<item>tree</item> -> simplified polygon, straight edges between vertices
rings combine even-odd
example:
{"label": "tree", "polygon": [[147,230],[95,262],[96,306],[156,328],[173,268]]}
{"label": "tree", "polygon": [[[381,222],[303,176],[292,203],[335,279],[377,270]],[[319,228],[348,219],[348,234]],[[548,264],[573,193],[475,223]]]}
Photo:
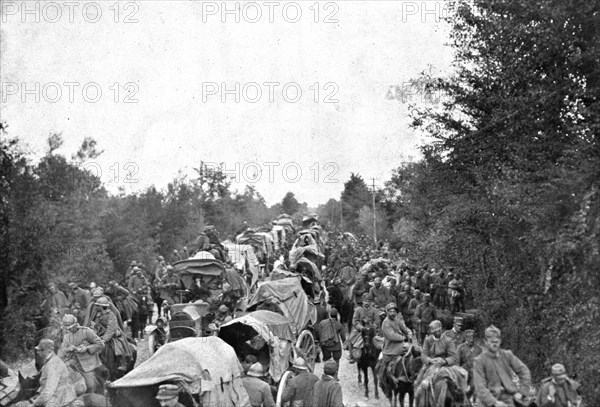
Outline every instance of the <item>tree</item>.
{"label": "tree", "polygon": [[323,223],[327,222],[330,228],[339,228],[341,221],[341,203],[335,199],[331,198],[324,204],[319,205],[316,210],[316,212]]}
{"label": "tree", "polygon": [[[371,206],[364,206],[359,210],[358,222],[361,232],[370,237],[374,237],[374,220],[373,211]],[[387,238],[387,223],[386,218],[383,212],[376,207],[375,225],[377,233],[377,239],[380,240]]]}
{"label": "tree", "polygon": [[344,229],[354,233],[359,232],[360,228],[358,221],[359,213],[360,210],[364,205],[371,205],[372,197],[364,180],[359,174],[352,173],[350,178],[344,185],[344,189],[341,196],[343,213]]}
{"label": "tree", "polygon": [[282,213],[286,213],[290,215],[294,215],[299,209],[300,208],[300,204],[295,197],[294,193],[290,192],[288,192],[284,197],[281,203],[281,205]]}
{"label": "tree", "polygon": [[452,45],[455,51],[455,74],[446,78],[435,77],[429,72],[418,78],[428,92],[447,94],[446,102],[433,106],[411,106],[413,126],[425,132],[434,141],[423,147],[424,160],[413,167],[398,169],[389,185],[388,199],[402,204],[395,211],[419,230],[415,247],[427,259],[464,269],[467,286],[477,293],[474,305],[484,311],[484,321],[504,328],[503,341],[526,361],[537,379],[547,375],[548,366],[559,360],[586,383],[584,400],[594,405],[600,404],[600,382],[596,373],[600,367],[600,355],[595,350],[600,344],[600,304],[591,287],[600,286],[600,277],[593,267],[600,261],[598,232],[600,228],[600,145],[600,74],[597,68],[597,57],[600,53],[600,5],[580,0],[572,1],[567,8],[561,1],[494,0],[489,2],[459,2],[455,15],[450,20]]}

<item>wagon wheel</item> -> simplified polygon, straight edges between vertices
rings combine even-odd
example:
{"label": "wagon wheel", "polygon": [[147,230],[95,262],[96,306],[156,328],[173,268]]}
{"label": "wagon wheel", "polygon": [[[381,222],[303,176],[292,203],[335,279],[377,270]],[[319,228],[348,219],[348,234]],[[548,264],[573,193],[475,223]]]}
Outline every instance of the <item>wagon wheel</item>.
{"label": "wagon wheel", "polygon": [[295,351],[295,357],[302,357],[306,361],[308,366],[311,371],[314,371],[314,367],[317,354],[317,350],[315,341],[313,335],[310,331],[305,329],[301,333],[297,341],[294,349]]}
{"label": "wagon wheel", "polygon": [[289,380],[294,377],[294,373],[293,372],[288,370],[289,371],[284,372],[279,383],[278,388],[276,400],[276,407],[285,407],[289,406],[290,402],[287,402],[282,405],[282,404],[281,400],[285,389]]}

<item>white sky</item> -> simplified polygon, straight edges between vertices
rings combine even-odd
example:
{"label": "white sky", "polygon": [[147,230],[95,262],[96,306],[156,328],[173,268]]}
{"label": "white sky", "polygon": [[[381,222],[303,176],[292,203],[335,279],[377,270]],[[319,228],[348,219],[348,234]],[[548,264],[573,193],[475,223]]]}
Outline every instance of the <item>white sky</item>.
{"label": "white sky", "polygon": [[[450,68],[451,54],[442,24],[421,8],[424,2],[378,1],[319,2],[319,23],[314,23],[314,2],[297,2],[302,12],[299,23],[285,21],[295,16],[295,6],[289,2],[274,2],[273,22],[269,22],[269,6],[257,1],[263,15],[257,23],[245,21],[255,17],[256,9],[248,5],[237,24],[231,14],[222,22],[222,2],[161,1],[121,2],[98,2],[102,13],[97,23],[92,23],[97,11],[91,2],[27,2],[30,11],[39,6],[39,24],[35,14],[22,15],[24,2],[3,1],[1,28],[1,119],[9,124],[9,133],[25,141],[33,157],[43,156],[49,132],[62,132],[66,142],[61,151],[68,155],[76,151],[85,136],[92,136],[106,152],[94,164],[113,193],[122,185],[127,192],[139,191],[154,183],[161,190],[181,170],[188,173],[202,161],[222,163],[234,173],[239,162],[239,181],[232,186],[241,191],[254,172],[250,163],[258,163],[264,171],[255,186],[271,205],[281,200],[287,191],[293,191],[299,200],[315,206],[339,195],[351,172],[359,173],[365,178],[377,177],[380,187],[405,156],[414,155],[421,138],[408,129],[407,104],[385,99],[389,86],[404,83],[432,65],[443,73]],[[255,82],[263,92],[257,104],[230,94],[224,104],[219,89],[224,82],[229,89]],[[103,92],[96,104],[82,98],[82,86],[94,82]],[[303,91],[299,101],[293,104],[282,96],[282,87],[289,82]],[[125,83],[137,90],[135,103],[123,103]],[[269,88],[264,82],[277,82],[273,102],[269,101]],[[34,89],[39,82],[39,103],[23,89]],[[115,104],[113,83],[120,83],[119,102]],[[316,104],[311,86],[318,81],[320,90]],[[74,82],[74,100],[70,102],[67,82]],[[210,90],[216,83],[217,95],[203,95],[203,90]],[[322,21],[332,11],[337,24]],[[335,104],[323,101],[335,89]],[[126,172],[138,169],[130,178],[137,183],[127,183]],[[298,167],[302,172],[301,180],[292,183]],[[255,88],[247,87],[249,99],[255,97]],[[272,162],[272,182],[265,162]],[[125,16],[132,14],[133,23],[123,23]],[[56,96],[56,86],[49,83],[58,83],[62,95]],[[330,182],[325,182],[325,175],[335,172]],[[441,5],[430,1],[429,11]],[[247,4],[229,1],[228,7]],[[293,86],[288,93],[291,99],[296,94]],[[205,13],[217,8],[216,16]],[[69,6],[74,12],[70,23]],[[94,98],[94,87],[87,94]],[[287,175],[281,170],[288,163]],[[118,22],[113,21],[118,7]],[[321,168],[317,175],[315,163]]]}

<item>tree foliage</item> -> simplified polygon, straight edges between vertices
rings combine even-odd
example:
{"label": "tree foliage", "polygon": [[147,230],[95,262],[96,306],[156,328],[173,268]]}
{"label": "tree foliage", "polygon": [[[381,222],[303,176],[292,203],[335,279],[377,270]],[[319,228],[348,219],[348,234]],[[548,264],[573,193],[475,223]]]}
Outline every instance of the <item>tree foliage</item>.
{"label": "tree foliage", "polygon": [[568,4],[558,0],[494,0],[474,3],[462,2],[450,20],[452,45],[455,51],[455,74],[447,78],[434,77],[428,73],[421,78],[432,92],[442,92],[448,96],[446,102],[436,106],[412,106],[413,126],[425,132],[433,141],[423,147],[423,161],[396,169],[387,186],[386,196],[388,213],[395,218],[394,236],[411,254],[424,256],[429,262],[465,269],[467,286],[475,293],[475,305],[484,312],[486,323],[493,323],[504,329],[504,343],[525,360],[538,380],[546,376],[552,363],[562,363],[583,382],[586,401],[591,405],[600,405],[600,381],[596,373],[600,368],[600,304],[598,300],[599,275],[600,179],[600,73],[597,62],[600,48],[600,7],[597,2],[577,0]]}
{"label": "tree foliage", "polygon": [[[61,134],[50,134],[46,155],[36,164],[29,162],[21,152],[18,140],[6,138],[4,123],[0,129],[3,137],[0,141],[1,235],[2,250],[0,256],[2,263],[0,302],[0,358],[14,358],[34,347],[36,332],[47,324],[49,313],[41,306],[47,295],[46,285],[52,281],[64,290],[68,282],[105,284],[110,280],[123,281],[128,266],[132,260],[144,264],[150,272],[158,253],[170,261],[173,249],[181,250],[186,245],[191,252],[193,243],[205,225],[212,224],[220,231],[223,238],[233,235],[245,219],[252,226],[264,225],[280,213],[280,207],[268,208],[262,196],[251,186],[238,195],[230,191],[230,179],[221,171],[202,164],[194,179],[179,174],[162,192],[152,187],[138,194],[112,196],[107,193],[98,177],[86,169],[86,164],[101,154],[95,140],[86,137],[71,162],[57,152],[63,144]],[[299,210],[304,207],[296,202]]]}

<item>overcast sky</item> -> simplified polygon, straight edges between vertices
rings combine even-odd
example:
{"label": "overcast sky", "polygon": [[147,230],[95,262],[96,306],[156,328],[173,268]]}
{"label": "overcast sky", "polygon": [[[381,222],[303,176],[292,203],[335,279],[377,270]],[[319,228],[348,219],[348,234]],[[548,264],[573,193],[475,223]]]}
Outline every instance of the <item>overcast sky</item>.
{"label": "overcast sky", "polygon": [[139,191],[154,183],[161,190],[181,169],[185,174],[202,161],[221,164],[237,178],[232,186],[240,191],[251,180],[270,205],[280,201],[287,191],[293,191],[299,200],[315,206],[339,195],[351,172],[378,179],[379,186],[407,156],[414,156],[421,137],[408,129],[407,104],[385,98],[390,85],[401,85],[432,65],[442,73],[450,69],[451,51],[446,45],[446,30],[430,11],[420,9],[422,2],[378,1],[292,2],[226,3],[229,9],[240,8],[238,23],[235,14],[223,14],[222,2],[161,1],[115,2],[27,2],[29,9],[24,11],[21,1],[2,4],[1,69],[2,92],[1,119],[9,124],[9,133],[24,140],[33,158],[44,155],[48,133],[61,131],[66,142],[61,151],[70,157],[86,135],[95,138],[105,153],[89,167],[100,173],[111,192],[122,186],[129,192]]}

